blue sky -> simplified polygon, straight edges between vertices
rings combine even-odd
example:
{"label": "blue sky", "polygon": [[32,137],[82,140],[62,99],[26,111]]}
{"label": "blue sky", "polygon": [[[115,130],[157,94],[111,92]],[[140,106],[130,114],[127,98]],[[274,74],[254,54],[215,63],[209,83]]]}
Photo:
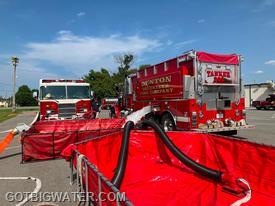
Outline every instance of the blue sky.
{"label": "blue sky", "polygon": [[112,72],[116,71],[116,65],[112,56],[122,53],[129,52],[134,53],[137,57],[135,65],[146,64],[153,64],[179,55],[185,51],[192,49],[201,50],[214,53],[236,53],[244,55],[243,72],[244,83],[260,82],[275,79],[275,0],[241,0],[221,1],[153,0],[125,1],[121,0],[111,1],[74,1],[58,0],[38,1],[32,0],[20,1],[0,0],[0,96],[10,94],[12,87],[11,83],[12,69],[10,62],[10,57],[16,55],[21,59],[18,66],[17,85],[27,84],[33,88],[37,88],[39,78],[79,78],[92,69],[98,69],[102,67],[109,68]]}

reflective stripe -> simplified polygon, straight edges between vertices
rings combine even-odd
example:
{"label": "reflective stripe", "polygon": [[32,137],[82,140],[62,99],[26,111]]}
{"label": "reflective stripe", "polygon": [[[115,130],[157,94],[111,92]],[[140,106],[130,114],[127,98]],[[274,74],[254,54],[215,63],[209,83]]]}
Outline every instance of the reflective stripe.
{"label": "reflective stripe", "polygon": [[183,122],[190,122],[190,118],[189,117],[177,116],[176,117],[176,121]]}

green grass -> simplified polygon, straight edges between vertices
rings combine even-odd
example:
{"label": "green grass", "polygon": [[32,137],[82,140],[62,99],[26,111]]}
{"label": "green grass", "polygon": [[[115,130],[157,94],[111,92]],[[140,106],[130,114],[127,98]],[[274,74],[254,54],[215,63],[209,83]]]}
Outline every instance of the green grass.
{"label": "green grass", "polygon": [[38,107],[29,107],[23,108],[25,107],[20,107],[16,109],[16,112],[12,112],[12,109],[10,108],[0,108],[0,123],[5,121],[6,120],[10,119],[18,115],[19,114],[23,113],[25,111],[38,111]]}

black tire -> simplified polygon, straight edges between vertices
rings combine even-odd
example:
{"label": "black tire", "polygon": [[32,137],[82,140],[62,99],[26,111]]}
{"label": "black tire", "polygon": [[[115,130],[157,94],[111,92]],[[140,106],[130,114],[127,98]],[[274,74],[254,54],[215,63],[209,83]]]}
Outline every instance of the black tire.
{"label": "black tire", "polygon": [[258,110],[262,110],[260,109],[262,108],[257,106],[256,109]]}
{"label": "black tire", "polygon": [[170,114],[168,113],[166,113],[162,116],[161,121],[161,125],[165,131],[172,131],[176,130],[176,126],[174,120]]}

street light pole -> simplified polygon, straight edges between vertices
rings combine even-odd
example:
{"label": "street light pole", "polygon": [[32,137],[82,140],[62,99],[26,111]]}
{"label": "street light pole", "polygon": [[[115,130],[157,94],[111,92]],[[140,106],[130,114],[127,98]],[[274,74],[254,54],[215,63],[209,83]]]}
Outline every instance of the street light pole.
{"label": "street light pole", "polygon": [[14,71],[13,76],[13,98],[12,107],[12,111],[15,112],[16,108],[15,98],[16,88],[16,69],[17,65],[19,62],[19,58],[18,58],[14,56],[15,57],[11,57],[11,63],[12,61]]}

